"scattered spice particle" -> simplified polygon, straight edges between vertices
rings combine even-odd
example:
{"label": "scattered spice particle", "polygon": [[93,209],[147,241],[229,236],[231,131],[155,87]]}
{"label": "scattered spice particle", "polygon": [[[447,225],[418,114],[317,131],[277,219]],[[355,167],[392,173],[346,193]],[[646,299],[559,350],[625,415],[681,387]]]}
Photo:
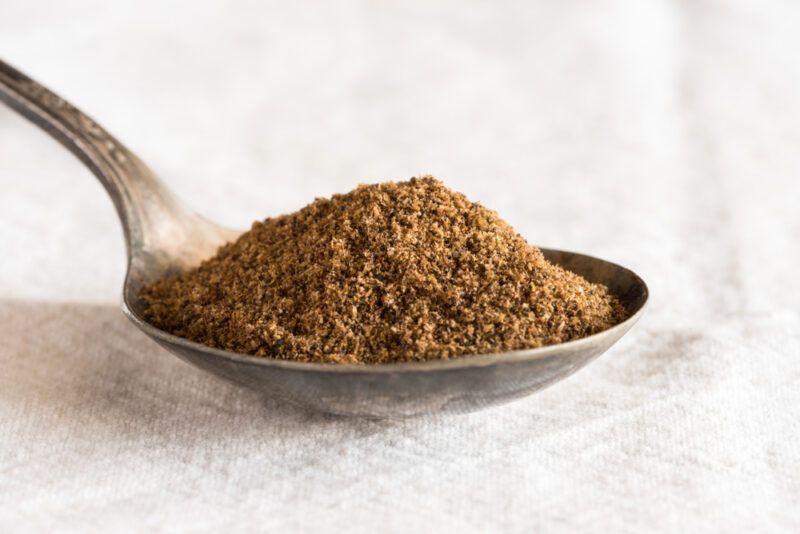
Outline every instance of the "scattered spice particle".
{"label": "scattered spice particle", "polygon": [[265,357],[308,362],[369,364],[436,359],[530,348],[577,339],[609,328],[625,318],[624,306],[604,287],[590,282],[545,260],[540,250],[530,245],[492,211],[451,190],[430,176],[403,182],[361,186],[349,193],[315,201],[298,212],[258,222],[237,240],[220,248],[216,256],[178,277],[156,281],[143,289],[146,319],[163,330],[217,348]]}

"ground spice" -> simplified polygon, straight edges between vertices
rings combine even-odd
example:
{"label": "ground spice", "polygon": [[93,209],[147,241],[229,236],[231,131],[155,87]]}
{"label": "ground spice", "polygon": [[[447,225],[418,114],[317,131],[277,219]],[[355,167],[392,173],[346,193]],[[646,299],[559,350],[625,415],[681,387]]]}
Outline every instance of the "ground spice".
{"label": "ground spice", "polygon": [[540,250],[530,245],[490,210],[450,190],[431,176],[403,182],[361,186],[350,193],[317,200],[295,213],[257,222],[236,241],[221,248],[216,256],[179,277],[161,280],[144,287],[145,318],[161,329],[207,345],[241,353],[305,362],[378,363],[450,358],[454,356],[524,349],[572,340],[604,330],[624,319],[624,307],[608,290],[546,261]]}

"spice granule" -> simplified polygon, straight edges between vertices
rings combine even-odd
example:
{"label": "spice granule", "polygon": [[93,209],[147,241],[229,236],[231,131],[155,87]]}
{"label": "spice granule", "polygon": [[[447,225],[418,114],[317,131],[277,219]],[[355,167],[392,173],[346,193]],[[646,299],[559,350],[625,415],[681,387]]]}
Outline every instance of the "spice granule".
{"label": "spice granule", "polygon": [[537,347],[576,339],[607,329],[625,318],[624,307],[608,290],[547,261],[539,249],[530,245],[492,211],[451,190],[430,176],[403,181],[361,186],[349,193],[317,200],[297,212],[257,222],[237,240],[220,248],[216,256],[177,277],[157,281],[144,287],[145,319],[165,331],[217,348],[259,356],[307,362],[346,363],[380,363],[436,359]]}

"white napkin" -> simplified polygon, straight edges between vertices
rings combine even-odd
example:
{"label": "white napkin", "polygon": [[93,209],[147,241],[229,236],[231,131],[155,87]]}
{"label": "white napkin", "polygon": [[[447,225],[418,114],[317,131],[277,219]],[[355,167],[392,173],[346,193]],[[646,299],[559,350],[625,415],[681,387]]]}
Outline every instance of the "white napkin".
{"label": "white napkin", "polygon": [[648,316],[605,356],[562,383],[525,400],[470,415],[380,422],[331,418],[263,400],[180,362],[140,334],[117,310],[125,255],[113,208],[92,176],[59,146],[5,107],[0,112],[0,532],[60,531],[442,531],[595,531],[642,532],[797,531],[800,526],[800,285],[797,281],[800,227],[799,5],[782,2],[504,2],[299,3],[283,2],[73,2],[5,0],[0,24],[2,56],[83,108],[148,161],[181,196],[203,213],[232,227],[298,208],[313,199],[366,182],[430,173],[500,213],[533,243],[594,254],[630,267],[645,277],[653,293]]}

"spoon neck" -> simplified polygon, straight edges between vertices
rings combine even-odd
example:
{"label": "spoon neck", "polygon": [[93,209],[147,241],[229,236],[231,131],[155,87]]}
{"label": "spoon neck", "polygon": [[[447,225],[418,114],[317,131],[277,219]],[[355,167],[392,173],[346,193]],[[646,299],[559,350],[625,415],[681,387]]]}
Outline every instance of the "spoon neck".
{"label": "spoon neck", "polygon": [[[95,175],[103,185],[114,203],[123,227],[131,270],[152,270],[153,263],[180,267],[182,251],[189,250],[193,235],[216,227],[184,206],[158,179],[140,159],[87,115],[51,91],[9,65],[0,60],[0,98],[21,114],[45,130],[78,157]],[[196,262],[196,258],[189,258],[186,262]]]}

